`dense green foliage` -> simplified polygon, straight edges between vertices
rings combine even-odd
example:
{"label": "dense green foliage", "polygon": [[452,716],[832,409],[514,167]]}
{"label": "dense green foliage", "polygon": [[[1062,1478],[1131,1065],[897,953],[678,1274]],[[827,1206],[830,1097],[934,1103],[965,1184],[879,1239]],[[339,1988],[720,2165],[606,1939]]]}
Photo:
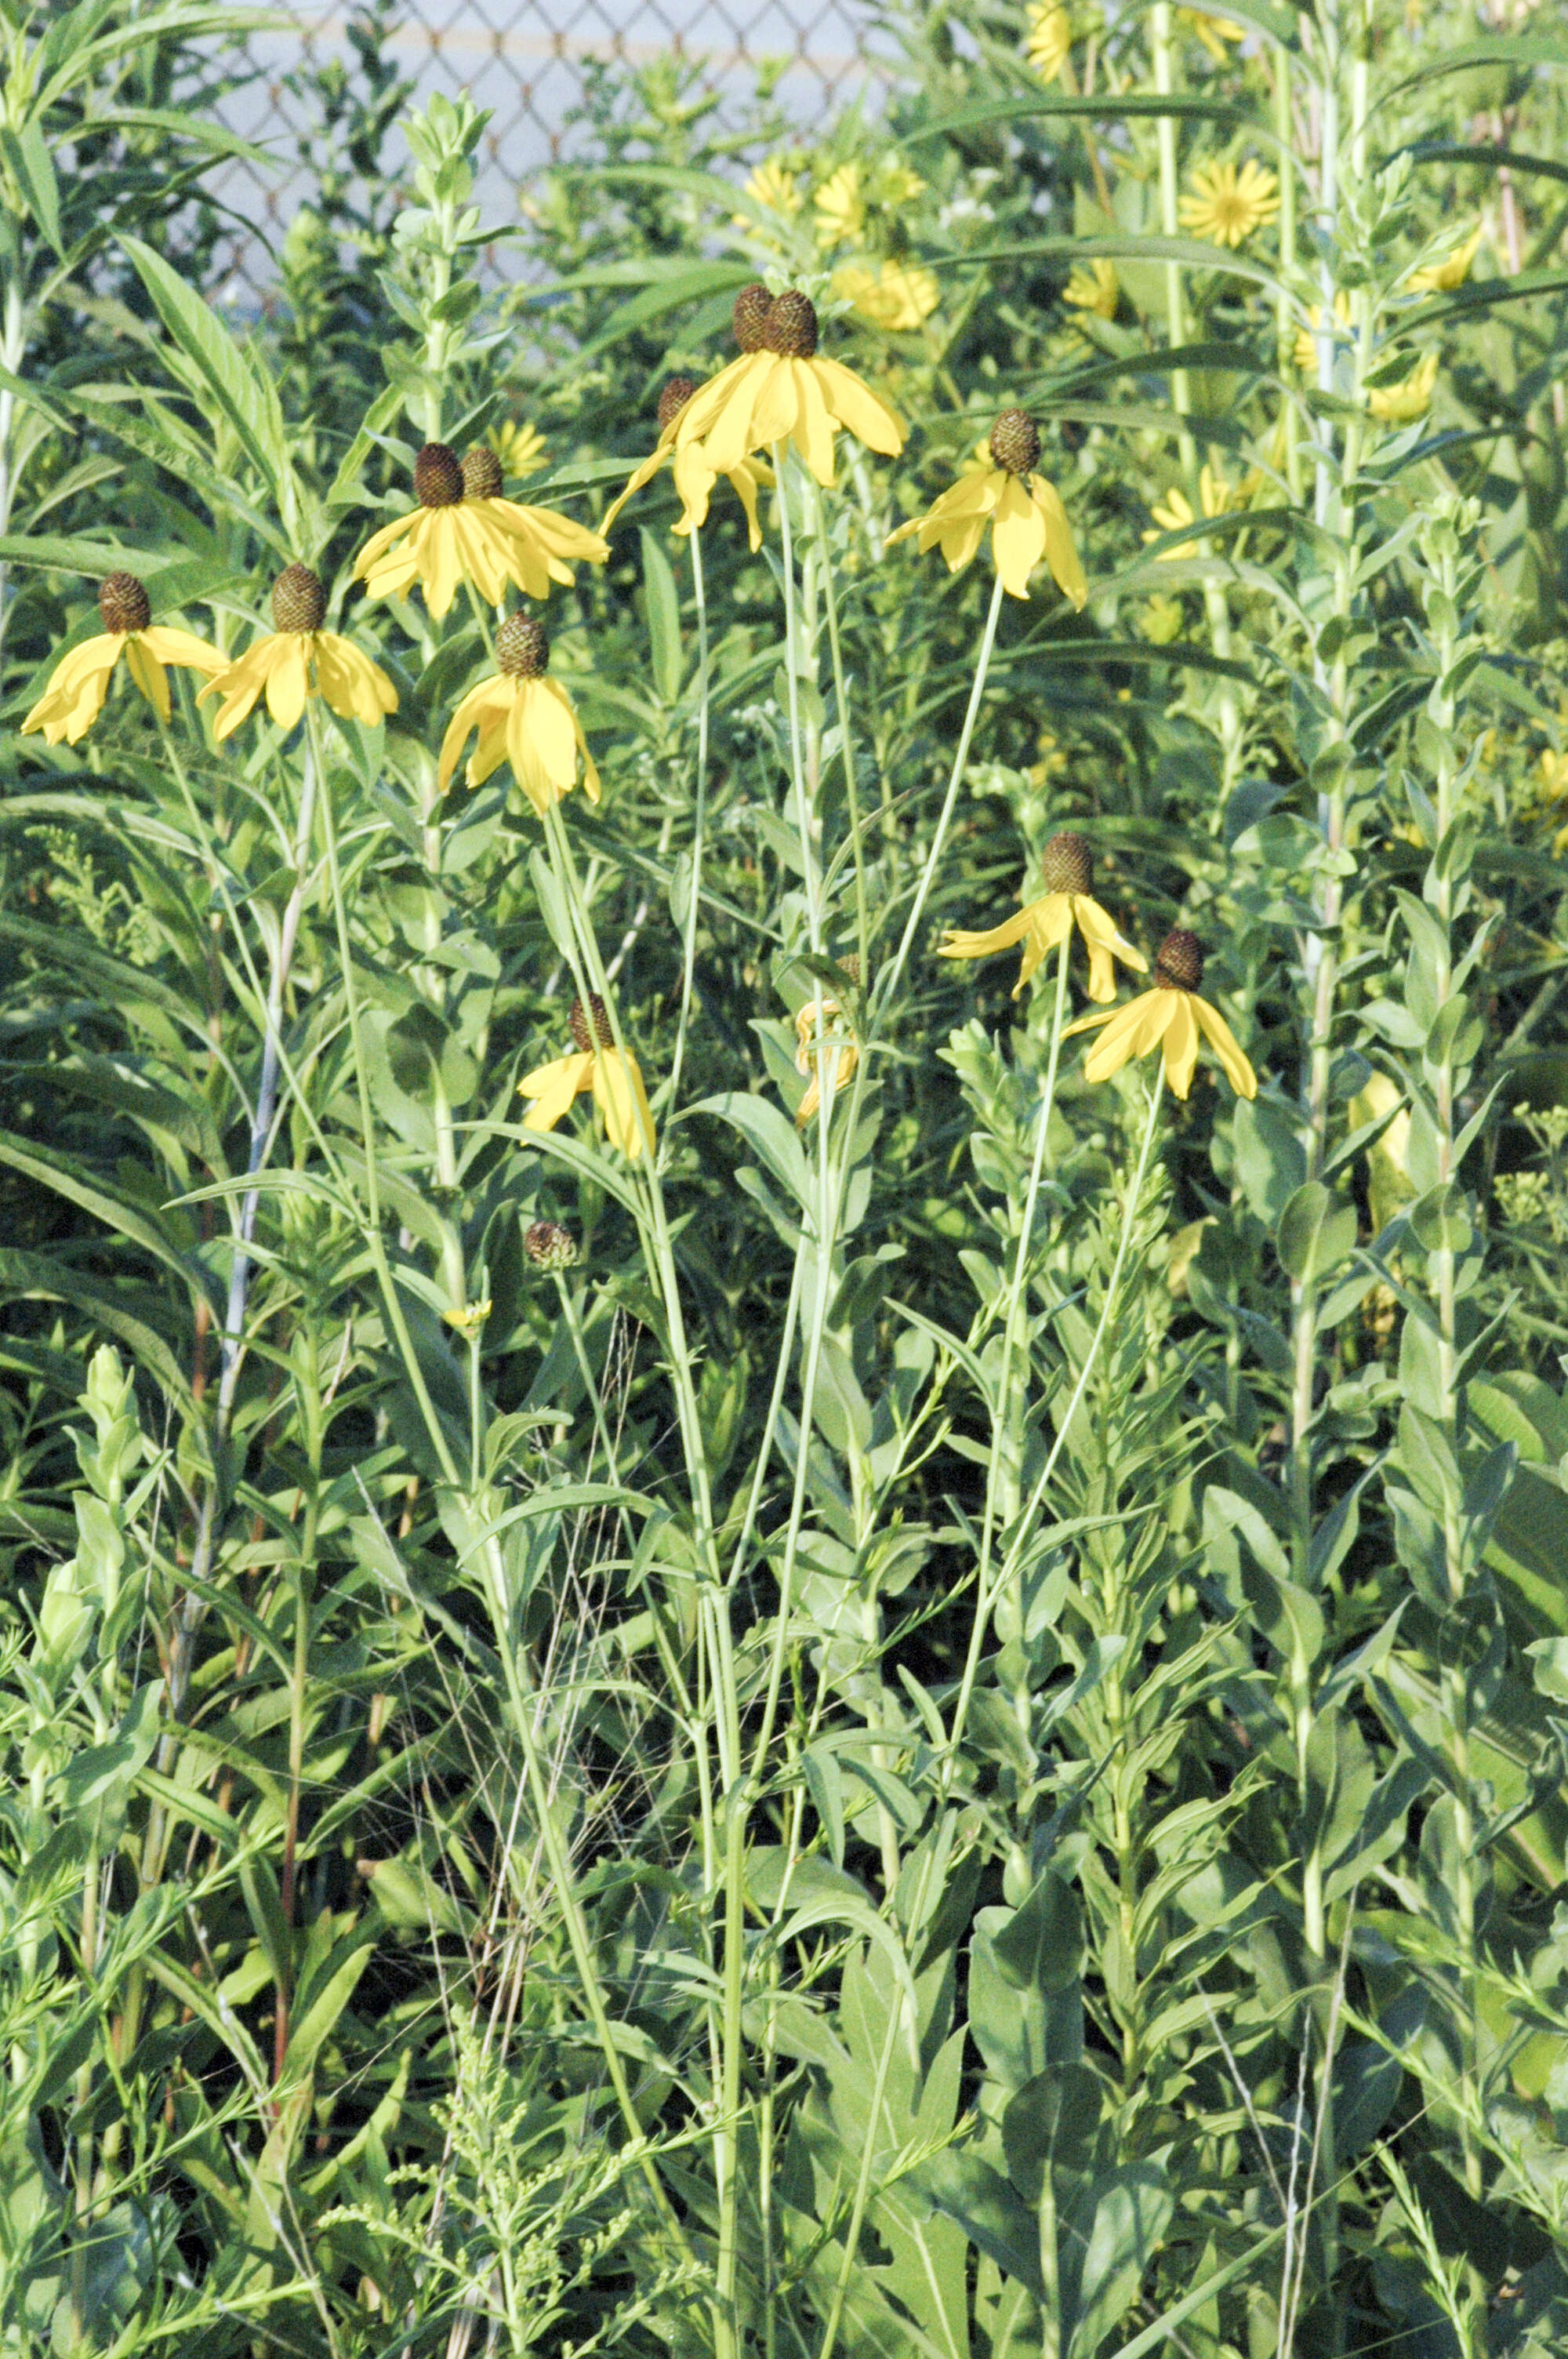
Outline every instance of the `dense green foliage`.
{"label": "dense green foliage", "polygon": [[[406,112],[376,10],[356,21],[354,69],[318,78],[317,199],[287,234],[277,315],[233,334],[205,301],[212,60],[240,19],[193,6],[5,5],[0,168],[0,625],[3,645],[0,1616],[0,2348],[8,2354],[568,2352],[784,2359],[1273,2359],[1276,2354],[1543,2359],[1568,2347],[1568,1099],[1563,189],[1568,26],[1559,6],[1477,20],[1448,2],[1196,12],[1071,7],[1044,80],[1013,6],[901,12],[905,78],[874,138],[853,113],[798,147],[766,90],[737,129],[673,66],[592,89],[580,152],[499,225],[471,206],[472,114]],[[814,295],[824,341],[910,424],[896,460],[842,437],[831,489],[789,458],[753,550],[724,476],[695,539],[661,472],[540,611],[603,784],[537,812],[510,777],[437,782],[451,712],[496,667],[496,608],[364,597],[355,554],[407,507],[418,446],[493,444],[519,497],[590,526],[654,438],[660,386],[728,364],[734,294],[760,274]],[[221,743],[185,669],[165,725],[121,662],[77,745],[20,731],[115,571],[145,582],[154,617],[242,655],[294,560],[397,691],[389,721],[252,715]],[[935,956],[942,929],[1000,925],[1064,828],[1091,842],[1096,894],[1146,956],[1184,927],[1260,1082],[1240,1101],[1209,1058],[1179,1099],[1145,1058],[1087,1080],[1081,943],[1038,969]],[[925,510],[1012,405],[1033,415],[1089,582],[1079,612],[1038,568],[1025,604],[888,533]],[[518,1080],[570,1050],[568,1006],[595,989],[648,1083],[658,1154],[627,1158],[586,1094],[551,1133],[524,1127]],[[1233,247],[1206,242],[1194,170],[1255,159],[1281,180]]]}

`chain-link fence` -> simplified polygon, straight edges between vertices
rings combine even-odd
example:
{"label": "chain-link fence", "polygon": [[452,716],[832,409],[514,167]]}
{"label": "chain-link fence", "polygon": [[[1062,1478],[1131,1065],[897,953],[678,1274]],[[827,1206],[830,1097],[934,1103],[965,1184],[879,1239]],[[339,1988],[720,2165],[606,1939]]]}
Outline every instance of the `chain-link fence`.
{"label": "chain-link fence", "polygon": [[[752,94],[760,68],[782,68],[773,92],[776,104],[807,130],[852,89],[892,75],[885,42],[880,47],[867,0],[411,0],[386,37],[385,54],[414,82],[416,99],[464,92],[491,113],[478,195],[488,220],[515,221],[520,195],[539,168],[570,155],[582,129],[569,121],[595,61],[633,68],[673,54],[695,68],[698,83],[731,108]],[[314,128],[311,99],[293,86],[302,69],[350,57],[347,5],[321,10],[308,5],[297,10],[297,28],[251,37],[236,60],[243,79],[225,104],[228,125],[266,149],[276,163],[269,170],[236,162],[217,187],[232,215],[221,255],[220,300],[243,309],[264,299],[274,277],[273,250],[310,182],[298,153]]]}

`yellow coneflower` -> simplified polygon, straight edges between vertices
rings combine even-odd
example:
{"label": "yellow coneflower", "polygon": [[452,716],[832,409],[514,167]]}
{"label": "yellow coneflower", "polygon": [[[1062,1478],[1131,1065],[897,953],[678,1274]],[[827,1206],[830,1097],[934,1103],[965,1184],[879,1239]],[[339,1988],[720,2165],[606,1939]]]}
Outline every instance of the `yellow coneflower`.
{"label": "yellow coneflower", "polygon": [[818,321],[815,307],[804,294],[791,289],[771,299],[760,285],[742,289],[735,306],[734,329],[741,354],[690,397],[673,427],[676,454],[700,444],[703,463],[716,474],[731,473],[757,450],[790,440],[819,483],[831,486],[835,477],[835,434],[840,427],[880,453],[895,457],[903,447],[904,429],[897,415],[849,368],[817,353]]}
{"label": "yellow coneflower", "polygon": [[[1323,316],[1321,305],[1312,305],[1308,312],[1308,324],[1298,329],[1293,348],[1295,366],[1304,375],[1315,375],[1318,364],[1318,342]],[[1348,295],[1341,289],[1335,297],[1334,312],[1336,332],[1336,342],[1341,343],[1347,341],[1352,327]]]}
{"label": "yellow coneflower", "polygon": [[[743,184],[743,193],[759,206],[789,219],[799,213],[805,201],[795,174],[773,158],[768,158],[755,168]],[[754,227],[749,216],[734,216],[734,225],[743,228]]]}
{"label": "yellow coneflower", "polygon": [[563,690],[546,676],[549,654],[548,635],[536,620],[516,613],[503,621],[495,636],[498,674],[481,682],[460,701],[442,740],[438,776],[439,791],[446,792],[467,737],[477,730],[478,741],[464,773],[470,788],[482,784],[505,759],[539,817],[575,786],[581,755],[583,791],[597,803],[601,786],[577,714]]}
{"label": "yellow coneflower", "polygon": [[837,168],[813,196],[813,207],[816,217],[815,232],[817,246],[824,250],[859,238],[865,223],[858,166],[851,161]]}
{"label": "yellow coneflower", "polygon": [[223,699],[214,721],[214,741],[223,743],[250,713],[264,690],[270,718],[286,731],[298,723],[308,697],[319,694],[335,713],[373,726],[398,708],[397,693],[388,677],[348,638],[321,628],[326,610],[326,592],[318,574],[297,562],[278,575],[271,597],[274,631],[257,639],[243,656],[223,667],[199,693],[199,704],[213,695]]}
{"label": "yellow coneflower", "polygon": [[1046,479],[1033,472],[1040,456],[1039,432],[1033,419],[1020,408],[1008,408],[998,417],[981,461],[969,466],[957,483],[938,497],[924,517],[910,520],[889,536],[888,546],[917,532],[922,554],[938,543],[951,572],[972,561],[989,522],[996,571],[1009,594],[1026,601],[1029,576],[1044,558],[1058,585],[1078,608],[1087,602],[1087,583],[1060,495]]}
{"label": "yellow coneflower", "polygon": [[1189,177],[1189,191],[1179,202],[1179,222],[1183,228],[1218,245],[1238,247],[1254,232],[1273,220],[1279,210],[1278,179],[1272,171],[1249,158],[1239,167],[1232,163],[1213,163],[1197,167]]}
{"label": "yellow coneflower", "polygon": [[220,652],[181,629],[152,625],[147,591],[136,577],[122,571],[110,574],[101,585],[97,603],[105,631],[70,650],[55,667],[43,694],[21,723],[21,734],[42,731],[49,745],[78,744],[100,715],[115,666],[124,658],[127,673],[161,720],[168,721],[172,705],[165,666],[189,668],[210,675],[223,669],[227,660]]}
{"label": "yellow coneflower", "polygon": [[523,479],[537,471],[547,456],[547,446],[544,437],[532,422],[507,419],[491,429],[487,439],[501,462],[503,475]]}
{"label": "yellow coneflower", "polygon": [[1103,1027],[1086,1060],[1085,1075],[1092,1083],[1107,1080],[1133,1058],[1162,1048],[1165,1079],[1177,1099],[1187,1098],[1198,1057],[1200,1034],[1210,1042],[1236,1093],[1249,1099],[1256,1097],[1258,1082],[1253,1070],[1218,1011],[1198,995],[1205,965],[1202,946],[1192,932],[1179,928],[1169,932],[1155,960],[1153,987],[1121,1006],[1079,1019],[1066,1027],[1064,1037]]}
{"label": "yellow coneflower", "polygon": [[939,288],[933,273],[921,267],[893,261],[882,261],[874,270],[862,265],[845,265],[834,274],[834,290],[850,301],[864,318],[887,332],[913,332],[938,307]]}
{"label": "yellow coneflower", "polygon": [[1068,306],[1108,320],[1114,319],[1119,303],[1119,286],[1114,265],[1105,257],[1094,257],[1085,266],[1075,266],[1063,290],[1063,301]]}
{"label": "yellow coneflower", "polygon": [[1059,831],[1045,844],[1041,866],[1046,891],[997,928],[979,932],[949,929],[938,949],[944,958],[979,958],[1023,943],[1022,968],[1011,995],[1016,999],[1033,977],[1047,951],[1060,944],[1076,925],[1089,952],[1089,996],[1097,1002],[1111,1002],[1116,993],[1114,961],[1118,958],[1135,972],[1147,972],[1147,960],[1121,934],[1108,912],[1092,896],[1092,853],[1087,838],[1073,831]]}
{"label": "yellow coneflower", "polygon": [[524,1126],[537,1131],[554,1130],[568,1111],[578,1095],[590,1091],[604,1121],[607,1137],[632,1161],[654,1153],[656,1145],[653,1119],[637,1060],[629,1052],[616,1049],[604,1001],[594,993],[587,1005],[574,997],[568,1021],[577,1052],[531,1071],[518,1083],[518,1093],[531,1103]]}
{"label": "yellow coneflower", "polygon": [[[1231,486],[1212,464],[1206,464],[1200,472],[1199,493],[1203,519],[1212,520],[1245,506],[1245,487]],[[1146,543],[1159,539],[1166,533],[1187,528],[1197,521],[1188,496],[1178,487],[1173,486],[1151,510],[1154,528],[1144,530],[1141,538]],[[1181,559],[1191,552],[1184,547],[1159,551],[1160,560]]]}
{"label": "yellow coneflower", "polygon": [[1035,0],[1029,11],[1025,54],[1028,63],[1047,86],[1059,79],[1070,55],[1073,31],[1067,8],[1057,0]]}
{"label": "yellow coneflower", "polygon": [[[674,443],[678,419],[698,387],[690,377],[673,376],[663,386],[658,404],[659,438],[654,451],[637,466],[604,516],[603,530],[608,534],[629,500],[653,479],[666,462],[673,462],[674,481],[682,503],[682,519],[672,528],[679,536],[687,537],[706,520],[709,498],[718,472],[708,466],[697,445],[677,452]],[[741,502],[747,518],[749,544],[753,553],[762,547],[762,535],[757,505],[758,490],[773,484],[772,470],[760,461],[750,457],[723,473]]]}
{"label": "yellow coneflower", "polygon": [[1368,390],[1367,406],[1372,416],[1388,423],[1410,423],[1422,417],[1430,407],[1439,365],[1439,354],[1434,350],[1424,355],[1409,376],[1395,384]]}
{"label": "yellow coneflower", "polygon": [[[794,1017],[797,1036],[796,1071],[811,1079],[795,1116],[797,1126],[803,1126],[818,1112],[826,1081],[829,1103],[852,1077],[859,1061],[859,1043],[847,1027],[843,1006],[837,997],[824,994],[802,1005]],[[859,959],[851,958],[840,962],[857,981],[859,977]]]}
{"label": "yellow coneflower", "polygon": [[1411,273],[1404,284],[1411,293],[1432,293],[1454,290],[1464,283],[1475,260],[1483,234],[1483,223],[1478,221],[1468,237],[1442,258]]}
{"label": "yellow coneflower", "polygon": [[519,505],[502,496],[503,479],[499,457],[489,446],[478,445],[461,460],[448,445],[434,442],[424,445],[415,459],[414,485],[420,506],[373,534],[356,560],[354,573],[372,599],[404,595],[416,582],[423,589],[428,612],[438,620],[447,613],[460,580],[469,579],[488,603],[499,604],[509,582],[534,599],[546,598],[551,582],[570,584],[573,560],[604,561],[609,547],[598,535],[549,509]]}
{"label": "yellow coneflower", "polygon": [[1239,44],[1246,39],[1246,28],[1229,19],[1210,16],[1193,8],[1182,7],[1175,10],[1175,16],[1200,42],[1215,63],[1226,63],[1228,44]]}

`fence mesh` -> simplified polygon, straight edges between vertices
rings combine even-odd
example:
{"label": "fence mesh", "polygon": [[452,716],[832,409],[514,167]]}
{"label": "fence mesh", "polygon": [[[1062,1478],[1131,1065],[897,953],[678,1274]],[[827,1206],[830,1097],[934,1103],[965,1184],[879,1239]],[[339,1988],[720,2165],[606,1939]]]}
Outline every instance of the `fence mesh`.
{"label": "fence mesh", "polygon": [[[531,178],[551,163],[570,158],[585,130],[572,120],[596,62],[635,68],[671,55],[690,64],[697,85],[732,110],[752,94],[761,69],[779,69],[773,101],[807,131],[853,88],[891,80],[892,61],[866,0],[416,0],[391,22],[384,54],[413,82],[417,101],[438,90],[491,110],[478,195],[488,220],[513,222]],[[250,37],[233,60],[243,80],[224,103],[228,126],[269,151],[266,169],[239,160],[227,168],[215,189],[232,213],[220,253],[220,301],[243,310],[265,303],[276,275],[274,256],[285,227],[311,183],[299,152],[315,127],[314,102],[298,84],[303,69],[351,60],[348,7],[305,7],[293,11],[294,26]]]}

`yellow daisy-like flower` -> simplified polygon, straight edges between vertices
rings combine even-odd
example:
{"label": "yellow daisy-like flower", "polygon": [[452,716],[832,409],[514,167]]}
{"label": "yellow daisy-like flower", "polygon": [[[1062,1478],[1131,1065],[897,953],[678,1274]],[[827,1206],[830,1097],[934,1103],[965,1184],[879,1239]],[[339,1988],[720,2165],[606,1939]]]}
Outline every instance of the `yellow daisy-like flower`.
{"label": "yellow daisy-like flower", "polygon": [[[773,158],[768,158],[754,169],[743,184],[743,192],[757,204],[787,219],[800,213],[804,201],[795,175]],[[755,226],[749,216],[734,216],[734,225],[743,228]]]}
{"label": "yellow daisy-like flower", "polygon": [[468,579],[489,604],[500,604],[509,582],[537,601],[547,596],[551,582],[570,584],[573,560],[604,561],[609,547],[598,535],[547,508],[522,506],[502,496],[503,477],[499,458],[488,446],[475,446],[462,460],[446,444],[428,443],[416,455],[413,474],[419,506],[376,532],[360,553],[353,571],[372,600],[404,595],[416,582],[423,587],[428,613],[438,620],[447,613],[460,581]]}
{"label": "yellow daisy-like flower", "polygon": [[888,332],[908,332],[917,329],[936,308],[940,290],[933,274],[924,268],[885,260],[873,270],[859,265],[845,265],[835,273],[834,288],[873,324]]}
{"label": "yellow daisy-like flower", "polygon": [[1175,11],[1176,16],[1200,42],[1215,63],[1225,63],[1227,53],[1227,44],[1240,44],[1246,38],[1246,28],[1231,20],[1210,16],[1192,8],[1182,7]]}
{"label": "yellow daisy-like flower", "polygon": [[[852,1034],[839,1027],[845,1013],[838,997],[825,995],[807,1002],[796,1013],[797,1050],[795,1061],[797,1071],[812,1078],[794,1117],[801,1128],[818,1112],[826,1079],[829,1103],[849,1082],[859,1062],[859,1045]],[[859,962],[853,957],[840,962],[858,980]]]}
{"label": "yellow daisy-like flower", "polygon": [[[1293,352],[1295,365],[1303,375],[1314,375],[1318,365],[1318,340],[1323,316],[1321,305],[1312,305],[1308,311],[1308,325],[1298,329]],[[1348,295],[1341,289],[1336,296],[1334,309],[1336,330],[1344,332],[1342,337],[1336,335],[1336,342],[1347,339],[1352,325]]]}
{"label": "yellow daisy-like flower", "polygon": [[524,478],[538,471],[547,455],[547,446],[544,437],[531,422],[507,419],[491,430],[488,440],[500,461],[503,475]]}
{"label": "yellow daisy-like flower", "polygon": [[145,586],[129,572],[114,572],[101,583],[98,603],[104,631],[70,650],[56,666],[43,694],[21,723],[21,734],[43,731],[48,745],[78,744],[100,715],[115,667],[124,656],[127,674],[163,722],[170,719],[170,692],[165,667],[173,664],[211,674],[222,670],[227,660],[220,652],[183,630],[150,625],[150,603]]}
{"label": "yellow daisy-like flower", "polygon": [[1483,224],[1478,221],[1469,237],[1439,260],[1411,273],[1404,284],[1411,293],[1433,293],[1454,290],[1465,281],[1477,253],[1483,233]]}
{"label": "yellow daisy-like flower", "polygon": [[852,161],[838,168],[813,195],[816,241],[820,250],[859,239],[864,225],[864,205],[860,191],[859,168]]}
{"label": "yellow daisy-like flower", "polygon": [[1186,1100],[1196,1064],[1201,1035],[1208,1040],[1235,1092],[1250,1100],[1257,1095],[1256,1073],[1219,1013],[1199,995],[1204,962],[1203,948],[1193,933],[1178,928],[1168,934],[1155,960],[1153,987],[1116,1009],[1081,1018],[1066,1027],[1064,1037],[1102,1027],[1101,1036],[1086,1057],[1085,1077],[1094,1083],[1108,1079],[1130,1060],[1161,1047],[1166,1081],[1176,1098]]}
{"label": "yellow daisy-like flower", "polygon": [[1115,998],[1114,959],[1141,973],[1148,971],[1146,959],[1121,934],[1108,912],[1091,897],[1092,858],[1089,842],[1075,831],[1061,831],[1044,847],[1042,874],[1047,891],[1000,926],[980,933],[950,929],[939,946],[939,955],[947,958],[979,958],[1022,944],[1022,968],[1011,996],[1020,996],[1050,950],[1059,945],[1076,925],[1089,952],[1089,996],[1098,1003]]}
{"label": "yellow daisy-like flower", "polygon": [[[637,466],[604,516],[603,530],[608,535],[628,501],[649,483],[667,461],[673,461],[674,479],[684,507],[680,521],[672,528],[677,536],[687,537],[706,521],[710,494],[719,473],[706,463],[699,445],[677,451],[675,448],[676,429],[682,412],[697,389],[695,380],[676,375],[667,381],[660,393],[657,412],[660,433],[654,451]],[[757,502],[758,490],[773,484],[773,471],[758,459],[747,458],[723,473],[741,500],[747,517],[750,548],[753,553],[762,546]]]}
{"label": "yellow daisy-like flower", "polygon": [[1396,384],[1368,390],[1367,397],[1368,408],[1373,417],[1389,423],[1410,423],[1422,417],[1430,407],[1439,364],[1439,355],[1434,350],[1422,357],[1410,375]]}
{"label": "yellow daisy-like flower", "polygon": [[327,597],[319,578],[308,568],[296,562],[280,573],[272,592],[273,631],[255,641],[245,655],[222,668],[199,693],[199,704],[213,695],[223,699],[214,721],[214,740],[222,744],[250,713],[264,690],[269,715],[286,732],[296,725],[310,695],[319,695],[335,713],[373,726],[398,708],[398,694],[387,676],[348,638],[322,629]]}
{"label": "yellow daisy-like flower", "polygon": [[878,168],[876,184],[876,201],[880,207],[895,210],[906,207],[925,191],[927,182],[907,166],[900,162],[884,160]]}
{"label": "yellow daisy-like flower", "polygon": [[1278,179],[1272,171],[1249,158],[1239,167],[1232,163],[1213,163],[1197,167],[1188,179],[1190,192],[1180,200],[1179,219],[1181,227],[1218,245],[1239,247],[1254,232],[1273,220],[1279,210]]}
{"label": "yellow daisy-like flower", "polygon": [[591,994],[587,1006],[579,998],[573,1001],[568,1020],[577,1052],[538,1068],[520,1080],[517,1093],[531,1103],[524,1126],[537,1131],[554,1130],[579,1095],[589,1091],[603,1117],[608,1139],[632,1161],[655,1151],[654,1127],[638,1062],[629,1051],[617,1049],[603,999]]}
{"label": "yellow daisy-like flower", "polygon": [[1114,265],[1105,257],[1095,257],[1086,266],[1075,266],[1063,290],[1063,300],[1066,305],[1108,320],[1114,319],[1119,306],[1119,286]]}
{"label": "yellow daisy-like flower", "polygon": [[1540,754],[1539,764],[1542,796],[1548,801],[1559,801],[1568,799],[1568,751],[1560,752],[1548,747]]}
{"label": "yellow daisy-like flower", "polygon": [[1044,558],[1059,587],[1079,609],[1087,601],[1087,583],[1059,492],[1033,471],[1040,455],[1039,433],[1034,422],[1020,408],[1009,408],[999,416],[989,440],[986,464],[970,466],[950,489],[939,496],[924,517],[910,520],[889,536],[888,546],[917,532],[922,554],[939,543],[950,571],[961,571],[977,554],[988,520],[992,526],[992,551],[997,571],[1008,594],[1026,601],[1030,573]]}
{"label": "yellow daisy-like flower", "polygon": [[467,736],[477,731],[478,740],[464,774],[470,788],[482,784],[505,759],[539,817],[576,785],[580,753],[584,791],[594,803],[600,799],[600,782],[574,709],[561,687],[546,677],[550,646],[544,626],[532,618],[516,613],[503,622],[496,634],[497,675],[482,681],[459,702],[442,741],[438,775],[439,791],[447,790]]}
{"label": "yellow daisy-like flower", "polygon": [[1047,86],[1058,80],[1068,59],[1072,45],[1072,32],[1068,10],[1057,0],[1035,0],[1029,11],[1025,55],[1030,65]]}
{"label": "yellow daisy-like flower", "polygon": [[[1231,486],[1211,463],[1200,470],[1199,491],[1203,518],[1213,519],[1240,508],[1245,503],[1245,487]],[[1158,539],[1165,533],[1187,528],[1196,522],[1191,502],[1184,492],[1174,485],[1151,509],[1154,527],[1141,533],[1144,543]],[[1190,550],[1181,548],[1161,551],[1161,560],[1178,559],[1190,554]]]}
{"label": "yellow daisy-like flower", "polygon": [[678,485],[682,454],[700,445],[700,460],[711,476],[733,473],[754,451],[789,440],[821,484],[831,485],[835,477],[835,435],[840,427],[880,453],[895,457],[903,447],[904,429],[899,417],[849,368],[817,353],[818,323],[815,308],[804,294],[792,289],[772,299],[759,284],[742,289],[734,308],[734,331],[741,354],[691,397],[668,429],[675,447]]}

